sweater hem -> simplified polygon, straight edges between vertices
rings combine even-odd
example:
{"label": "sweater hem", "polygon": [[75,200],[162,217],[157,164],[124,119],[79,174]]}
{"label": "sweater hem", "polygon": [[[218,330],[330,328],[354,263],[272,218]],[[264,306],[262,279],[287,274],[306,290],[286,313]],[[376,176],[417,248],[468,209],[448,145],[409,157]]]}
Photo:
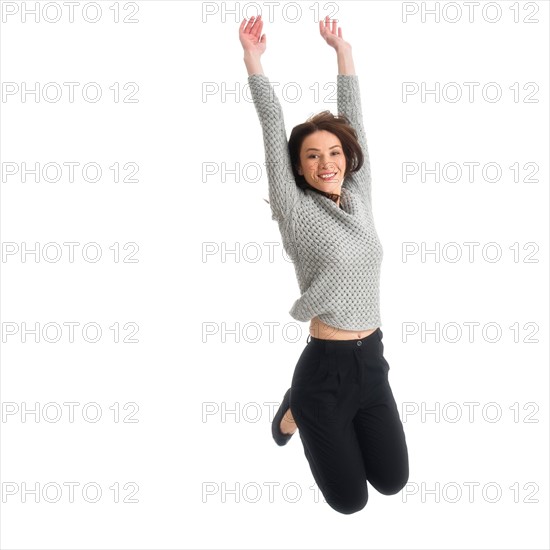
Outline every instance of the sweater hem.
{"label": "sweater hem", "polygon": [[359,326],[335,322],[331,319],[327,319],[326,314],[319,314],[310,309],[308,314],[304,311],[304,307],[299,313],[296,307],[293,306],[289,312],[290,316],[294,319],[301,322],[309,322],[316,316],[324,323],[334,328],[351,331],[362,331],[375,329],[382,327],[382,322],[380,317],[373,321],[367,323],[368,326]]}
{"label": "sweater hem", "polygon": [[332,327],[343,330],[360,331],[375,329],[381,327],[382,323],[380,318],[367,324],[370,326],[352,326],[345,324],[335,322],[331,320],[326,320],[326,316],[324,314],[318,315],[318,316],[321,321]]}

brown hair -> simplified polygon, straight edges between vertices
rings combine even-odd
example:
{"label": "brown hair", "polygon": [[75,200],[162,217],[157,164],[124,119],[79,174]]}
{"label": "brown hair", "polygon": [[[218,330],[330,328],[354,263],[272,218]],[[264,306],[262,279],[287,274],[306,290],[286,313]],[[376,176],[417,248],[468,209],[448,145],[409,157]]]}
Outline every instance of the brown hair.
{"label": "brown hair", "polygon": [[317,131],[324,130],[336,135],[340,140],[346,160],[346,169],[344,178],[349,174],[357,171],[363,166],[364,160],[363,152],[359,143],[356,131],[351,125],[349,119],[344,115],[334,115],[330,110],[326,110],[309,117],[305,122],[294,127],[289,138],[288,146],[293,173],[298,187],[302,189],[311,188],[303,175],[298,174],[298,167],[300,163],[300,152],[304,139],[309,135]]}

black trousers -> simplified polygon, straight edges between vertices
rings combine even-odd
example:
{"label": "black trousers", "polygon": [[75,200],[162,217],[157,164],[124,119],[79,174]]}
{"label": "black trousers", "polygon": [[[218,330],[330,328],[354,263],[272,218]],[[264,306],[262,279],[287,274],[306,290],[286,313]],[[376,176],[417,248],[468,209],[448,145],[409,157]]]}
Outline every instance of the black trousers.
{"label": "black trousers", "polygon": [[364,508],[368,499],[367,481],[380,493],[390,495],[399,492],[406,484],[409,476],[408,453],[402,422],[388,381],[389,365],[383,356],[382,330],[378,327],[375,332],[362,339],[348,340],[326,340],[308,336],[308,342],[298,361],[293,374],[290,397],[290,407],[314,478],[325,500],[333,509],[344,514],[352,514]]}

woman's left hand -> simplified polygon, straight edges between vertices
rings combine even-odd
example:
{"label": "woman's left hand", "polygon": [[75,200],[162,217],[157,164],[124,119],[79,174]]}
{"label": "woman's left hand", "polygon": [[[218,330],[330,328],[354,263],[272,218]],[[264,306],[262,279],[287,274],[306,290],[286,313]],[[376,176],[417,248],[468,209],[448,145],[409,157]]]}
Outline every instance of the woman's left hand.
{"label": "woman's left hand", "polygon": [[347,48],[351,49],[351,45],[347,42],[343,40],[342,33],[342,29],[338,27],[336,20],[332,20],[332,24],[331,26],[329,18],[327,15],[326,18],[319,21],[320,33],[327,43],[336,50],[343,48]]}

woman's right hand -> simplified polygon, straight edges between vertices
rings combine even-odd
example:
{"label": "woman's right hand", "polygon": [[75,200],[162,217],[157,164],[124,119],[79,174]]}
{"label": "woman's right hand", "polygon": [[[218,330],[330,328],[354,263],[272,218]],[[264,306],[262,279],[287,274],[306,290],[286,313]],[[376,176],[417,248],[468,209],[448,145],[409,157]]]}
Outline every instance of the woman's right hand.
{"label": "woman's right hand", "polygon": [[242,22],[239,29],[239,38],[245,53],[261,56],[266,51],[266,35],[261,33],[263,25],[261,14],[257,18],[251,17],[247,22],[245,17]]}

